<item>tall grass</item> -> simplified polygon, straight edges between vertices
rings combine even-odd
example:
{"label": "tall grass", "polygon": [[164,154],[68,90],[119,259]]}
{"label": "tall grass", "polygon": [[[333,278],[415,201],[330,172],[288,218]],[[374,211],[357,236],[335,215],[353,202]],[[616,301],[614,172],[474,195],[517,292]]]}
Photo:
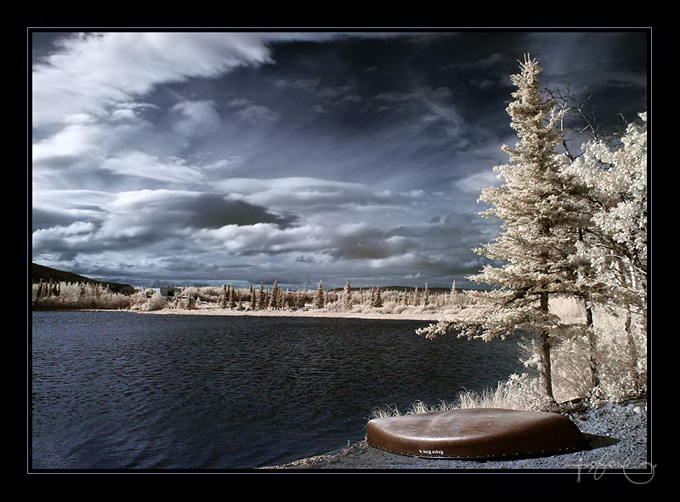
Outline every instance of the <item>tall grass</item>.
{"label": "tall grass", "polygon": [[394,405],[372,410],[369,418],[379,418],[395,416],[418,414],[441,411],[476,408],[497,408],[530,411],[539,411],[546,408],[546,402],[537,378],[530,376],[527,372],[520,375],[514,373],[505,381],[499,382],[495,388],[487,388],[479,392],[466,390],[459,393],[454,401],[448,402],[440,400],[437,404],[430,406],[422,401],[416,401],[403,413]]}

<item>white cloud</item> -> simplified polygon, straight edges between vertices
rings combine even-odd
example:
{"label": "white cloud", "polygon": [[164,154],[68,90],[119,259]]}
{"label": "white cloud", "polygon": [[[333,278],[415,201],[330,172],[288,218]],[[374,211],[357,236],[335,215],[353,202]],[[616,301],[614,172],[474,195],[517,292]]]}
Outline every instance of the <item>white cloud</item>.
{"label": "white cloud", "polygon": [[500,185],[501,183],[496,172],[490,169],[474,173],[456,182],[456,187],[465,192],[470,193],[479,193],[482,188],[487,187]]}
{"label": "white cloud", "polygon": [[115,121],[131,120],[136,118],[136,114],[135,114],[134,110],[128,109],[118,109],[113,111],[111,115],[111,119]]}
{"label": "white cloud", "polygon": [[231,101],[230,106],[237,109],[234,113],[238,120],[253,126],[264,125],[276,122],[279,118],[280,114],[265,106],[253,103],[251,101],[244,99]]}
{"label": "white cloud", "polygon": [[121,157],[121,151],[145,148],[147,143],[152,144],[155,138],[144,121],[135,117],[133,109],[128,107],[115,110],[108,121],[97,120],[89,115],[81,114],[68,116],[68,123],[46,138],[34,140],[32,150],[34,189],[69,188],[94,188],[84,184],[87,179],[94,180],[101,171],[102,163],[111,158],[114,163],[107,166],[109,171],[115,166],[117,158]]}
{"label": "white cloud", "polygon": [[[104,214],[103,206],[113,198],[112,194],[106,192],[85,190],[40,190],[34,192],[32,201],[33,213],[33,222],[34,228],[42,228],[53,226],[49,222],[58,221],[62,222],[78,220],[98,221]],[[48,222],[41,221],[47,216]]]}
{"label": "white cloud", "polygon": [[302,212],[309,217],[314,216],[315,212],[336,212],[341,215],[342,208],[356,210],[361,208],[388,207],[407,209],[409,205],[422,201],[423,191],[411,190],[402,193],[388,190],[380,190],[361,183],[306,177],[283,177],[266,179],[244,178],[225,179],[215,184],[220,190],[229,193],[231,197],[282,211],[295,210]]}
{"label": "white cloud", "polygon": [[71,249],[75,249],[80,247],[91,240],[95,229],[94,223],[90,222],[77,221],[65,226],[61,225],[56,226],[46,229],[39,229],[34,232],[32,238],[33,247],[37,249],[48,248],[59,250]]}
{"label": "white cloud", "polygon": [[174,129],[181,134],[188,137],[204,135],[216,129],[221,125],[222,121],[216,109],[216,103],[212,100],[204,100],[202,101],[185,101],[174,106],[172,111],[179,112],[180,118],[174,125]]}
{"label": "white cloud", "polygon": [[235,254],[248,255],[261,253],[268,254],[277,254],[287,252],[317,252],[326,248],[329,243],[328,229],[318,225],[306,225],[295,227],[285,228],[269,223],[258,223],[248,226],[226,225],[216,229],[202,229],[194,234],[195,239],[207,246],[219,248]]}
{"label": "white cloud", "polygon": [[106,137],[98,127],[93,127],[85,123],[83,115],[79,115],[80,119],[71,123],[49,138],[45,140],[33,143],[33,162],[40,162],[51,157],[86,157],[101,150],[102,144],[106,141]]}
{"label": "white cloud", "polygon": [[183,159],[175,158],[164,160],[140,151],[124,152],[104,160],[101,164],[101,168],[118,175],[138,177],[161,181],[168,183],[176,182],[187,183],[197,183],[203,180],[203,173],[197,168],[187,165]]}
{"label": "white cloud", "polygon": [[63,116],[75,113],[101,113],[109,103],[127,101],[132,96],[146,94],[157,84],[180,81],[192,77],[214,77],[242,64],[262,64],[270,61],[270,52],[265,43],[275,38],[252,33],[192,33],[133,32],[129,33],[98,33],[79,35],[62,42],[63,50],[47,57],[45,62],[33,67],[33,99],[34,121],[36,125],[61,120]]}
{"label": "white cloud", "polygon": [[272,62],[269,44],[281,41],[294,40],[322,41],[340,36],[332,33],[291,33],[279,32],[263,33],[241,32],[110,32],[106,33],[81,33],[60,41],[61,50],[46,57],[33,67],[33,98],[34,126],[61,121],[64,116],[79,113],[102,114],[110,104],[128,101],[131,97],[147,94],[156,84],[180,82],[193,77],[214,77],[243,65],[260,65]]}

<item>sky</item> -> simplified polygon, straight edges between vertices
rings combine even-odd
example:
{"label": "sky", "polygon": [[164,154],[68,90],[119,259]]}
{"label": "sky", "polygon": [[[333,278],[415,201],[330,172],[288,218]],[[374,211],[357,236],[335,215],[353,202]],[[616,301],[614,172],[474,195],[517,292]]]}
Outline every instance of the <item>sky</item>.
{"label": "sky", "polygon": [[[480,287],[466,280],[487,261],[472,250],[494,239],[500,223],[480,217],[479,189],[500,183],[492,167],[509,162],[502,146],[517,142],[506,108],[514,90],[510,78],[527,52],[540,62],[544,86],[566,89],[587,104],[601,124],[633,120],[648,106],[649,32],[636,30],[567,30],[307,31],[174,31],[140,30],[87,32],[32,30],[29,35],[31,106],[31,259],[36,263],[100,279],[137,285],[230,284],[241,286],[277,281],[285,287],[342,287],[348,279],[352,286],[379,286]],[[581,127],[573,122],[569,133],[576,145]]]}

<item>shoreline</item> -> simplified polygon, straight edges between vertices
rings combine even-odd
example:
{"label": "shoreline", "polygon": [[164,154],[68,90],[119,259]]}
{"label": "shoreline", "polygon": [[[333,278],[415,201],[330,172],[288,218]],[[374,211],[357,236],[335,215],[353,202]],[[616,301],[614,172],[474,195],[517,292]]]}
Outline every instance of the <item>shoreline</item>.
{"label": "shoreline", "polygon": [[357,319],[398,320],[405,320],[437,322],[446,316],[450,316],[452,313],[434,312],[429,313],[415,312],[392,313],[372,312],[337,312],[322,310],[238,310],[214,307],[207,308],[202,307],[195,309],[178,309],[174,308],[149,311],[127,309],[127,311],[144,314],[169,315],[205,315],[209,316],[276,317],[340,318]]}
{"label": "shoreline", "polygon": [[618,473],[635,480],[639,484],[654,478],[655,459],[650,458],[651,450],[648,446],[648,407],[646,399],[635,399],[621,403],[605,403],[601,406],[573,412],[566,414],[585,436],[589,449],[575,452],[526,458],[477,460],[424,458],[388,452],[372,446],[364,439],[333,452],[301,459],[279,465],[265,466],[258,469],[269,471],[301,471],[316,470],[351,471],[384,471],[391,472],[402,470],[426,472],[449,471],[476,473],[481,472],[553,473],[558,471],[578,477],[601,476],[606,473]]}

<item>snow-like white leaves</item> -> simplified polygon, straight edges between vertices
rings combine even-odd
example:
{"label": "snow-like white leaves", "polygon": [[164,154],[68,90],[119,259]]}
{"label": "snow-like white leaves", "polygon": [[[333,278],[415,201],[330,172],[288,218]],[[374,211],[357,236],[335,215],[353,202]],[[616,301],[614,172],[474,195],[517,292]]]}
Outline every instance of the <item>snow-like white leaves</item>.
{"label": "snow-like white leaves", "polygon": [[484,296],[486,300],[454,320],[444,320],[419,332],[430,337],[455,329],[463,336],[491,338],[525,330],[538,334],[545,331],[556,333],[567,328],[540,306],[541,295],[567,294],[592,296],[598,291],[608,291],[615,280],[628,291],[646,284],[647,236],[646,189],[647,149],[646,126],[630,125],[619,148],[611,150],[600,142],[584,146],[585,154],[572,164],[557,150],[563,140],[559,125],[566,110],[557,108],[550,98],[541,94],[537,79],[541,70],[535,59],[525,58],[518,74],[511,77],[518,89],[513,94],[515,100],[506,108],[520,140],[514,148],[504,147],[510,158],[510,163],[493,168],[504,181],[503,185],[482,189],[480,200],[491,205],[482,215],[503,220],[501,235],[475,252],[504,264],[485,266],[472,280],[502,288]]}
{"label": "snow-like white leaves", "polygon": [[593,141],[583,146],[584,154],[565,170],[586,185],[588,196],[583,205],[592,213],[588,238],[578,249],[578,255],[589,260],[597,273],[596,280],[600,281],[610,300],[644,309],[646,300],[647,270],[647,204],[647,116],[640,113],[641,124],[630,124],[617,147],[611,147],[600,141]]}

